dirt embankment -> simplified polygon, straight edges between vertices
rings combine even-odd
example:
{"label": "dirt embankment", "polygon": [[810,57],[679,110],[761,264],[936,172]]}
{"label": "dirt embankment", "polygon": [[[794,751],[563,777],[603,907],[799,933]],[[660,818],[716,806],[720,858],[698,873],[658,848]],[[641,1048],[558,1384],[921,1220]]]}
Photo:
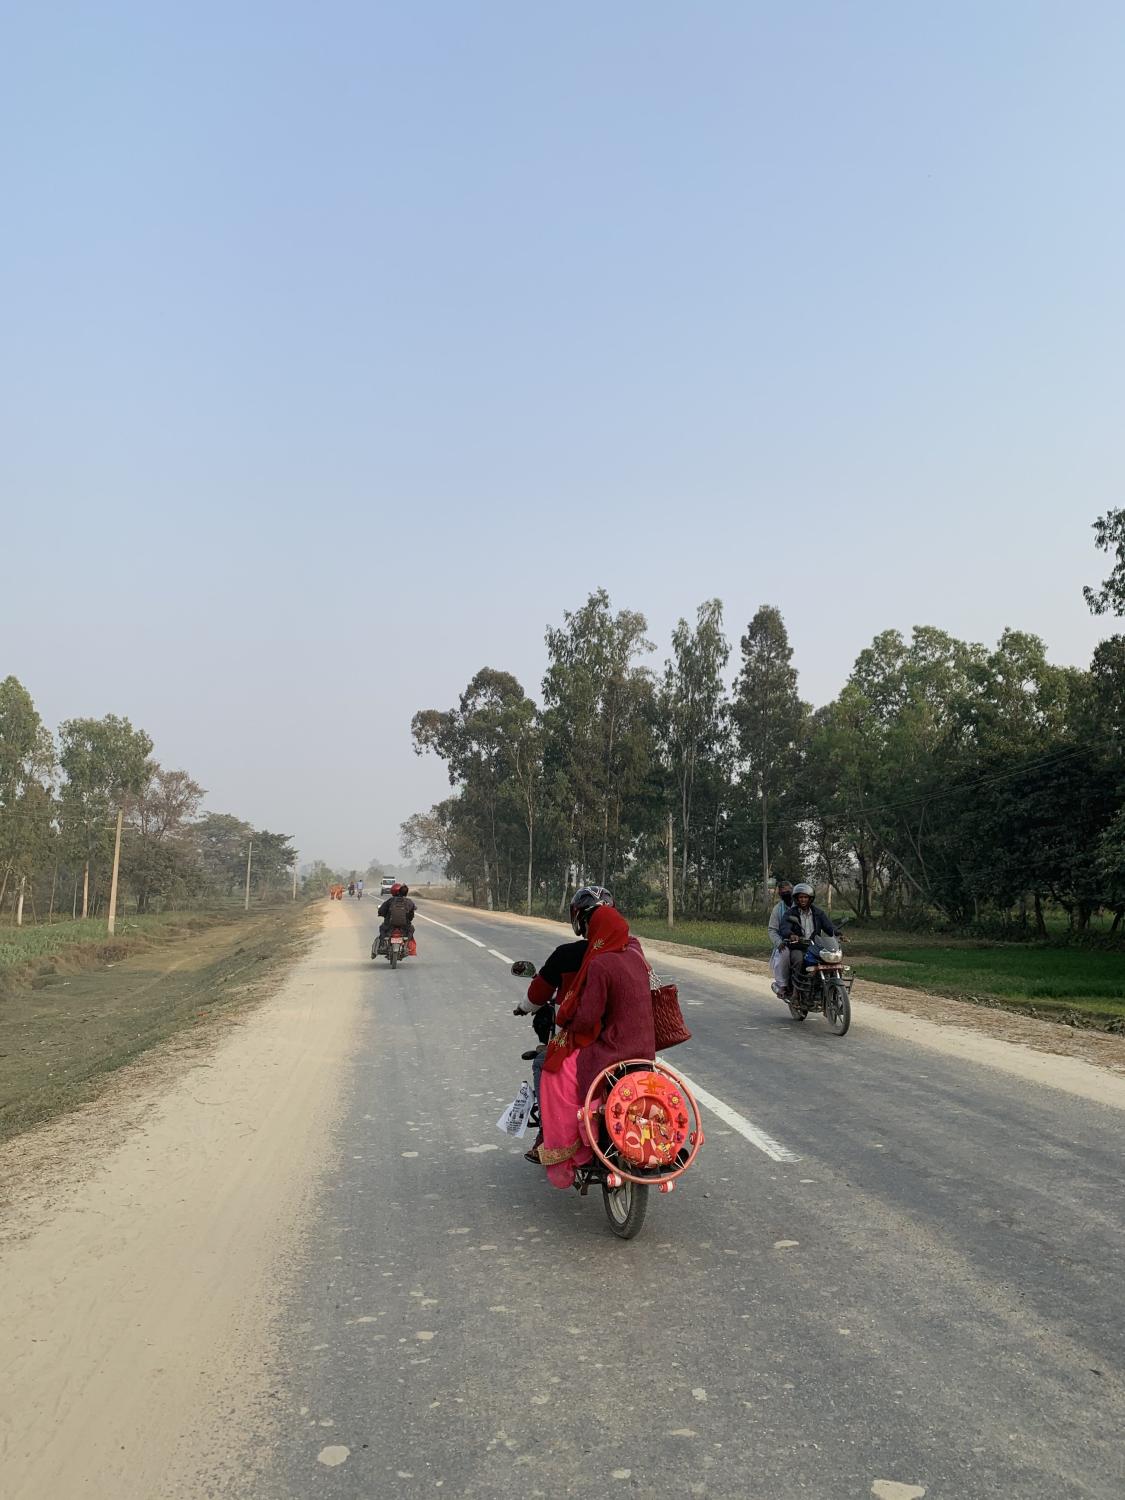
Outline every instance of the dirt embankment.
{"label": "dirt embankment", "polygon": [[300,952],[310,933],[310,908],[289,905],[236,914],[200,914],[147,933],[108,942],[103,938],[63,949],[0,994],[0,1141],[90,1098],[114,1070],[176,1032],[199,1032],[252,997],[254,986]]}

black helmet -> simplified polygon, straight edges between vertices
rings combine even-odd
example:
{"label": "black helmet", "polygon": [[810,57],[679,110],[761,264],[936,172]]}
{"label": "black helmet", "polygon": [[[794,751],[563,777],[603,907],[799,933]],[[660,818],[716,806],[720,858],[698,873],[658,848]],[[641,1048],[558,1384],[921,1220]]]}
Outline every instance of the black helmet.
{"label": "black helmet", "polygon": [[399,887],[399,895],[403,897],[407,896],[409,892],[409,886],[404,883]]}
{"label": "black helmet", "polygon": [[570,905],[570,914],[572,927],[577,937],[584,938],[590,915],[595,908],[602,906],[614,906],[613,894],[607,889],[599,886],[583,886],[575,892]]}

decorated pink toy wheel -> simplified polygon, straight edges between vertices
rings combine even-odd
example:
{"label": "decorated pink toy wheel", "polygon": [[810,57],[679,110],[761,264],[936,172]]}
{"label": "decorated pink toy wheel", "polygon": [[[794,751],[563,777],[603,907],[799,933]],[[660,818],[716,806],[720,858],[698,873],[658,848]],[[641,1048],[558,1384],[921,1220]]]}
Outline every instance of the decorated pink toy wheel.
{"label": "decorated pink toy wheel", "polygon": [[680,1175],[692,1162],[704,1140],[698,1106],[685,1082],[664,1063],[633,1059],[605,1070],[594,1080],[579,1116],[585,1135],[599,1160],[612,1171],[636,1182],[659,1184]]}
{"label": "decorated pink toy wheel", "polygon": [[664,1167],[671,1164],[687,1141],[689,1118],[683,1092],[667,1077],[656,1071],[635,1071],[627,1074],[614,1085],[603,1107],[606,1130],[626,1161],[638,1167]]}

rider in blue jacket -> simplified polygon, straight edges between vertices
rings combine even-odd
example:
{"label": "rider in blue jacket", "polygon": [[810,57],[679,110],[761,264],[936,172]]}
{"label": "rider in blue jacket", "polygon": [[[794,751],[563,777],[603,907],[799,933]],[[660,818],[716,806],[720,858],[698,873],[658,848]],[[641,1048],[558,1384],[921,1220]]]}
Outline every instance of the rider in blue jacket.
{"label": "rider in blue jacket", "polygon": [[835,935],[836,930],[827,914],[813,903],[813,888],[804,882],[793,887],[793,904],[779,923],[779,933],[782,941],[777,963],[778,980],[775,989],[785,998],[792,993],[791,963],[795,954],[799,964],[808,944],[819,935]]}

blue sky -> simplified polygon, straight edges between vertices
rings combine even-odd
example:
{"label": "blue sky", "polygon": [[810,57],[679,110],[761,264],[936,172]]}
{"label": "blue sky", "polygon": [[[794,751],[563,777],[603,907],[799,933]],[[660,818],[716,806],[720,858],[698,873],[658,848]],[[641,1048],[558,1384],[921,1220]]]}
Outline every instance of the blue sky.
{"label": "blue sky", "polygon": [[504,666],[537,687],[544,629],[598,586],[648,616],[660,663],[675,619],[718,594],[735,640],[760,602],[778,603],[789,624],[806,697],[827,701],[877,630],[926,623],[989,642],[1009,623],[1044,635],[1055,660],[1082,663],[1107,626],[1088,617],[1080,586],[1104,576],[1089,522],[1123,497],[1125,10],[1118,4],[860,4],[192,3],[48,4],[0,17],[0,497],[0,668],[24,679],[47,719],[114,710],[147,727],[165,764],[188,767],[210,790],[210,805],[295,833],[305,856],[351,861],[394,851],[400,819],[445,793],[443,768],[412,757],[407,726],[416,707],[448,705],[479,665]]}

